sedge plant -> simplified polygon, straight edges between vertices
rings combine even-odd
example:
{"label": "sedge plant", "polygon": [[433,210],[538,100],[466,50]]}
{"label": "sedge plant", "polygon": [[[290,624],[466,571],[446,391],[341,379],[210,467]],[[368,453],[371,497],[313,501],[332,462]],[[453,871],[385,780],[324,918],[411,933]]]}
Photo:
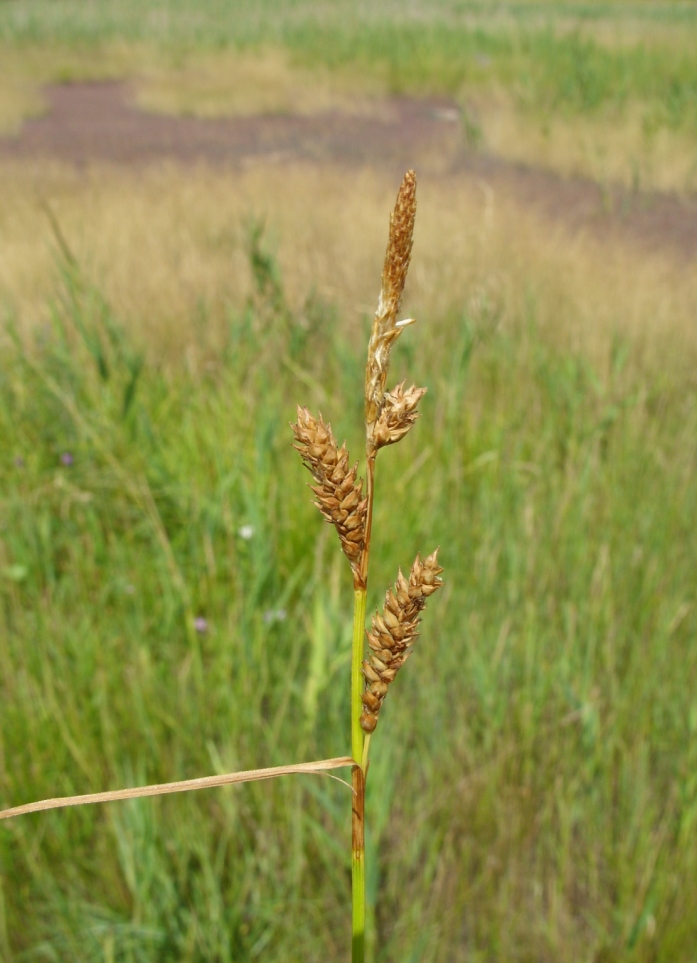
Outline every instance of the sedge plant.
{"label": "sedge plant", "polygon": [[[427,389],[400,385],[386,391],[391,349],[403,331],[414,319],[397,320],[411,256],[416,205],[416,178],[413,170],[405,173],[390,220],[389,238],[383,269],[381,291],[369,341],[365,382],[366,484],[357,477],[357,464],[350,468],[347,447],[337,445],[330,425],[299,406],[296,423],[292,427],[297,449],[313,477],[317,508],[336,529],[353,574],[354,602],[351,671],[351,755],[336,758],[76,796],[46,799],[0,811],[0,820],[49,809],[138,798],[269,779],[292,774],[315,774],[350,766],[352,773],[352,963],[363,963],[365,956],[365,791],[370,745],[389,686],[411,653],[426,600],[442,585],[437,550],[423,559],[417,555],[407,578],[399,571],[395,585],[387,591],[383,611],[373,614],[369,632],[365,630],[366,600],[371,546],[376,457],[380,449],[403,439],[418,418],[417,406]],[[79,416],[69,398],[52,382],[47,384],[76,420]]]}
{"label": "sedge plant", "polygon": [[422,560],[418,555],[407,579],[400,570],[394,588],[387,590],[383,612],[374,614],[368,635],[368,657],[364,659],[365,612],[371,544],[376,462],[379,449],[402,440],[418,418],[417,407],[426,390],[401,383],[389,392],[386,388],[391,349],[403,331],[414,319],[397,320],[411,255],[416,207],[416,179],[414,171],[408,171],[403,179],[390,220],[389,238],[383,269],[381,291],[369,341],[365,381],[366,487],[357,477],[357,466],[349,467],[349,455],[344,444],[339,449],[329,424],[299,406],[297,423],[292,426],[298,451],[313,477],[317,508],[336,529],[353,574],[354,606],[351,671],[351,737],[353,805],[352,814],[352,963],[363,963],[365,952],[365,790],[371,741],[388,688],[410,654],[418,634],[419,616],[429,596],[442,585],[436,551]]}

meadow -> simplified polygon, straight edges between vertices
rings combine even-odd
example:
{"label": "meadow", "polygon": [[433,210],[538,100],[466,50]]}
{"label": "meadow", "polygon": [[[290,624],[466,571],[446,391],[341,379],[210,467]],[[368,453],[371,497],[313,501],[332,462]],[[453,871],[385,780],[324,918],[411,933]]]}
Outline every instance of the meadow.
{"label": "meadow", "polygon": [[[417,551],[440,546],[446,586],[429,608],[415,653],[382,713],[368,780],[368,916],[371,959],[404,963],[692,961],[697,940],[697,740],[695,568],[697,519],[696,282],[693,266],[635,243],[571,234],[506,194],[454,176],[423,177],[405,312],[419,320],[397,347],[394,371],[428,388],[418,425],[379,464],[369,611]],[[396,184],[387,172],[272,163],[240,171],[161,167],[140,171],[104,166],[81,172],[45,163],[4,167],[0,234],[0,807],[53,796],[343,755],[349,746],[350,577],[334,537],[312,506],[289,428],[297,402],[320,410],[352,452],[360,451],[365,348]],[[132,4],[0,0],[7,117],[42,108],[35,71],[27,84],[27,63],[42,64],[40,79],[133,75],[153,110],[214,112],[241,110],[208,84],[226,64],[242,74],[269,110],[296,79],[305,107],[393,90],[497,99],[507,123],[524,127],[547,114],[566,164],[575,129],[606,151],[607,166],[582,172],[628,182],[631,155],[683,192],[695,137],[689,50],[697,15],[689,4],[481,4],[456,2],[370,5],[277,3],[160,3],[144,18]],[[0,960],[111,961],[339,960],[349,957],[350,809],[347,789],[327,778],[291,777],[270,783],[27,816],[0,824]],[[634,143],[617,122],[666,103],[665,90],[676,91],[673,120],[660,115],[659,134],[681,144],[669,176],[642,139]],[[561,63],[578,74],[577,51],[589,51],[583,98],[565,83]],[[532,138],[528,159],[563,170]],[[531,67],[530,101],[519,99],[526,64]],[[320,70],[333,79],[314,98]]]}
{"label": "meadow", "polygon": [[0,0],[0,56],[4,72],[0,88],[0,131],[16,129],[21,120],[44,110],[40,86],[51,81],[129,77],[134,84],[136,101],[147,110],[211,116],[253,111],[313,110],[377,94],[436,94],[452,96],[460,105],[469,139],[505,158],[640,189],[694,191],[697,187],[697,88],[693,52],[697,43],[697,11],[691,2],[550,2],[482,2],[478,0],[413,0],[407,5],[389,0],[373,3],[272,0],[241,0],[233,5],[216,0],[161,0],[143,5],[130,0],[114,5],[102,0]]}

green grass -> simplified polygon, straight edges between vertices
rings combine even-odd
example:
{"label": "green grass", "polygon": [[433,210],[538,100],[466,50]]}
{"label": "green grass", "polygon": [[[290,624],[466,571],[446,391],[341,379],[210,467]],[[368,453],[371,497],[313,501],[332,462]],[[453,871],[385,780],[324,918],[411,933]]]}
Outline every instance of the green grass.
{"label": "green grass", "polygon": [[[364,8],[342,0],[333,3],[241,0],[233,5],[219,1],[163,0],[149,3],[146,13],[139,3],[79,2],[75,0],[5,0],[0,3],[0,42],[11,44],[65,44],[79,47],[120,41],[151,44],[183,52],[199,47],[212,49],[266,45],[287,47],[301,62],[355,66],[386,78],[393,91],[455,93],[462,89],[501,83],[512,88],[521,103],[544,110],[589,111],[605,104],[622,105],[629,100],[662,104],[665,110],[664,124],[696,123],[697,79],[692,53],[697,32],[697,8],[690,4],[506,3],[457,2],[415,3],[405,12],[404,5],[383,1]],[[639,30],[636,41],[618,49],[606,45],[592,33],[597,24],[613,27],[619,37],[628,25]],[[658,26],[669,32],[653,35],[652,28]]]}
{"label": "green grass", "polygon": [[[396,94],[449,96],[460,104],[467,143],[510,160],[630,188],[693,193],[697,190],[697,7],[692,3],[596,3],[415,1],[407,5],[390,0],[361,5],[344,0],[275,0],[228,2],[221,0],[161,0],[144,5],[129,0],[116,4],[100,0],[0,0],[0,58],[7,66],[0,79],[0,132],[14,134],[25,119],[46,110],[40,87],[52,82],[130,78],[136,101],[146,109],[203,116],[235,114],[249,104],[261,103],[266,111],[289,111],[298,100],[288,94],[297,85],[335,91],[335,106],[347,104],[340,97]],[[238,72],[237,52],[283,67],[281,74]],[[277,84],[276,96],[259,98],[252,88]]]}
{"label": "green grass", "polygon": [[[428,611],[417,650],[388,703],[373,747],[369,782],[368,899],[376,959],[387,961],[690,961],[697,941],[697,843],[697,743],[695,570],[697,409],[693,375],[642,361],[631,343],[617,339],[602,367],[554,348],[537,332],[535,304],[505,327],[457,311],[417,328],[399,346],[394,368],[430,388],[417,429],[380,461],[369,606],[418,551],[440,544],[447,586]],[[243,312],[230,312],[226,349],[201,379],[138,354],[105,301],[71,262],[64,262],[51,327],[5,350],[0,393],[0,806],[41,798],[344,754],[349,740],[348,696],[352,593],[349,571],[332,534],[312,507],[288,428],[297,401],[318,408],[358,452],[364,348],[342,338],[340,317],[313,298],[299,320],[287,306],[277,269],[257,234],[249,244],[257,291]],[[265,784],[23,817],[0,826],[0,959],[7,960],[221,961],[342,959],[350,939],[349,796],[333,780],[294,777]],[[206,617],[207,632],[193,630],[193,617]]]}

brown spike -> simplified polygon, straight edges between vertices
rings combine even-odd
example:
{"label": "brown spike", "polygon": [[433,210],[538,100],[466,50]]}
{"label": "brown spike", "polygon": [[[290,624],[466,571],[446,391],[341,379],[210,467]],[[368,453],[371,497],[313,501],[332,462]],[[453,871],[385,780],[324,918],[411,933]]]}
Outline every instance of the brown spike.
{"label": "brown spike", "polygon": [[298,451],[317,484],[309,486],[317,498],[315,504],[325,518],[335,526],[345,553],[356,573],[365,541],[367,501],[362,498],[362,480],[356,481],[357,467],[348,468],[349,460],[345,446],[338,448],[329,424],[323,423],[321,413],[317,421],[307,408],[298,407],[298,421],[292,427]]}
{"label": "brown spike", "polygon": [[366,374],[366,422],[370,429],[375,423],[382,405],[391,347],[409,321],[397,322],[397,314],[399,310],[411,256],[416,208],[416,174],[411,169],[405,175],[399,190],[394,210],[390,218],[390,231],[383,270],[381,291],[370,338]]}
{"label": "brown spike", "polygon": [[363,699],[365,709],[361,717],[361,725],[366,733],[372,733],[376,727],[380,708],[387,692],[387,688],[411,653],[411,648],[418,635],[419,616],[426,603],[426,596],[437,590],[443,584],[439,574],[444,570],[438,565],[437,550],[422,561],[418,555],[412,566],[408,582],[400,572],[393,592],[388,590],[382,615],[376,612],[372,619],[372,631],[367,633],[369,651],[367,660],[363,662],[363,671],[366,681],[366,689]]}

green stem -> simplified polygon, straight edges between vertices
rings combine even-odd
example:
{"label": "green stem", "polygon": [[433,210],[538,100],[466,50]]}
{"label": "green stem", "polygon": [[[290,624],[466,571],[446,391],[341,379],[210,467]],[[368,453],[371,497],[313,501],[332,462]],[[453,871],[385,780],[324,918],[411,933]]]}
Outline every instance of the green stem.
{"label": "green stem", "polygon": [[375,450],[370,437],[366,445],[366,495],[367,499],[365,541],[360,561],[359,571],[354,574],[354,609],[351,684],[351,735],[352,757],[356,763],[352,771],[353,806],[352,811],[352,963],[364,963],[365,955],[365,834],[364,824],[365,808],[365,782],[367,770],[367,753],[364,761],[365,738],[360,722],[363,707],[361,699],[364,681],[361,669],[364,651],[365,621],[368,573],[372,527],[375,460]]}
{"label": "green stem", "polygon": [[363,678],[361,669],[364,647],[366,600],[366,587],[356,587],[354,593],[354,611],[351,680],[351,735],[352,757],[359,764],[352,769],[353,804],[352,809],[352,963],[364,963],[365,933],[365,864],[364,819],[365,779],[361,766],[364,744],[364,734],[360,724],[362,709],[361,695],[363,687]]}
{"label": "green stem", "polygon": [[[363,744],[360,754],[361,764],[353,767],[352,772],[353,805],[352,810],[352,963],[364,963],[365,955],[366,931],[365,856],[365,787],[368,765],[368,755],[371,737],[360,730],[359,741],[352,743],[357,750],[361,740]],[[365,593],[362,601],[363,611],[365,610]],[[360,758],[355,754],[354,759]]]}
{"label": "green stem", "polygon": [[352,963],[364,963],[365,953],[365,863],[364,818],[365,783],[363,771],[360,766],[355,766],[352,771],[353,804],[352,819]]}

